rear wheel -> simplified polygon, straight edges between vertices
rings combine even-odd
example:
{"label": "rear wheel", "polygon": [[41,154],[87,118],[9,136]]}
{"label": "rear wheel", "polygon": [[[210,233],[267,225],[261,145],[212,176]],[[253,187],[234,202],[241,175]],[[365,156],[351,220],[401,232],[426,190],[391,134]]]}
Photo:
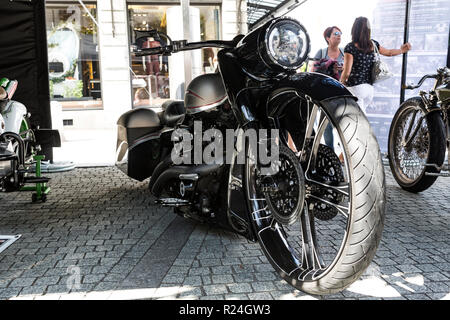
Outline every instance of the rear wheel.
{"label": "rear wheel", "polygon": [[[384,221],[385,201],[385,191],[384,174],[378,143],[365,116],[355,101],[349,98],[336,98],[321,104],[308,104],[308,110],[304,138],[301,143],[296,142],[296,158],[301,164],[304,181],[302,186],[304,193],[297,191],[295,183],[292,190],[285,190],[286,198],[299,194],[303,205],[299,207],[301,212],[297,214],[283,214],[290,219],[279,219],[280,212],[273,212],[276,208],[267,203],[267,190],[262,190],[258,185],[258,166],[249,159],[247,166],[247,181],[249,202],[258,239],[265,254],[272,265],[286,281],[295,287],[308,293],[320,295],[338,292],[344,289],[360,277],[373,258],[380,241]],[[334,146],[325,146],[324,132],[328,125],[333,126],[334,138]],[[291,165],[290,177],[296,172],[295,165]],[[295,204],[295,199],[285,199],[285,202]]]}
{"label": "rear wheel", "polygon": [[420,192],[425,190],[431,186],[437,178],[437,176],[431,176],[426,173],[440,173],[438,167],[442,166],[445,156],[445,126],[442,118],[439,112],[432,112],[427,114],[423,101],[418,96],[405,101],[400,107],[393,118],[389,134],[388,146],[389,154],[389,164],[394,177],[399,185],[404,189],[410,192]]}

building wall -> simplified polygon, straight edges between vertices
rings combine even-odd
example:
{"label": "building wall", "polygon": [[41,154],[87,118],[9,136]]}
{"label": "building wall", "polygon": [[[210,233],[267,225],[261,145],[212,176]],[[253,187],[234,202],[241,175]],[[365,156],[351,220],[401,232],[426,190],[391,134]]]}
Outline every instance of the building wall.
{"label": "building wall", "polygon": [[102,95],[106,126],[107,124],[114,124],[118,117],[125,111],[131,109],[132,104],[130,72],[130,53],[128,41],[127,8],[126,0],[112,0],[112,8],[110,1],[97,1],[99,32],[100,55]]}
{"label": "building wall", "polygon": [[[234,38],[237,34],[247,34],[247,4],[246,0],[222,0],[222,34],[223,40],[230,40]],[[240,5],[240,11],[238,10]]]}
{"label": "building wall", "polygon": [[[99,46],[103,111],[96,110],[62,111],[60,115],[64,119],[73,119],[73,129],[112,128],[121,114],[132,108],[132,94],[130,74],[130,57],[127,0],[113,0],[111,7],[111,1],[99,0],[97,4],[97,15],[99,34]],[[246,0],[222,0],[221,33],[223,40],[230,40],[238,34],[247,32],[247,11]],[[221,0],[197,0],[190,3],[217,3]],[[165,0],[152,3],[180,3],[178,2]],[[131,1],[134,3],[151,4],[151,1]],[[60,0],[46,0],[50,2],[65,2]],[[240,14],[238,14],[240,5]]]}

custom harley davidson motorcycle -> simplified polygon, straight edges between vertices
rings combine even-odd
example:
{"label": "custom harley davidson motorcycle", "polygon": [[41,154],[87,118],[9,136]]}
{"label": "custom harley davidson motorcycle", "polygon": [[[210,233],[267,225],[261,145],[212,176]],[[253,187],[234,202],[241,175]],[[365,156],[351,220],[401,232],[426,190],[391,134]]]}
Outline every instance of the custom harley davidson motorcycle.
{"label": "custom harley davidson motorcycle", "polygon": [[[368,121],[350,92],[335,79],[318,73],[297,73],[296,71],[306,59],[310,49],[309,36],[301,24],[291,18],[276,18],[246,35],[237,36],[231,41],[210,41],[189,43],[185,40],[173,41],[165,34],[154,31],[152,36],[165,38],[166,46],[137,50],[137,56],[160,54],[167,55],[181,51],[210,47],[222,48],[218,53],[219,72],[197,76],[187,87],[184,101],[168,101],[163,104],[161,110],[150,108],[133,109],[122,115],[118,121],[117,166],[129,176],[140,181],[150,177],[149,188],[161,205],[174,207],[175,212],[183,216],[217,224],[260,244],[263,252],[274,268],[286,281],[296,288],[312,294],[329,294],[343,290],[358,278],[371,262],[379,243],[383,227],[385,206],[385,182],[379,147]],[[202,133],[212,129],[225,134],[229,129],[237,132],[231,151],[223,152],[228,161],[196,164],[175,164],[173,155],[178,153],[177,144],[190,138],[173,134],[176,130],[183,129],[193,135],[195,140],[197,121],[201,121]],[[267,174],[267,164],[256,157],[259,148],[269,150],[275,145],[278,152],[277,170]],[[331,145],[325,145],[324,133],[329,125],[335,142]],[[258,134],[256,146],[246,134],[252,130]],[[279,133],[278,137],[262,134],[261,129],[274,130]],[[240,152],[244,154],[244,161],[239,161]]]}
{"label": "custom harley davidson motorcycle", "polygon": [[[430,187],[436,180],[438,176],[450,176],[449,165],[445,166],[444,162],[446,149],[450,151],[450,68],[439,68],[437,73],[423,76],[417,85],[407,85],[404,89],[415,89],[420,87],[427,78],[435,79],[435,84],[430,92],[420,91],[418,97],[411,98],[402,103],[393,118],[390,129],[388,144],[390,166],[394,177],[399,185],[404,189],[411,192],[421,192]],[[448,156],[450,164],[450,152]]]}

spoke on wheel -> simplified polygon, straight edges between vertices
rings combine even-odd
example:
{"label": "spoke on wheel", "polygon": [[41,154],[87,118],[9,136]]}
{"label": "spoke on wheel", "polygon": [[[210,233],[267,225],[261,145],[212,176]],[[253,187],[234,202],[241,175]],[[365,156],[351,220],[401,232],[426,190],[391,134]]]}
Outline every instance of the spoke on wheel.
{"label": "spoke on wheel", "polygon": [[341,194],[347,197],[349,196],[350,188],[348,183],[340,183],[339,185],[335,186],[320,182],[310,178],[306,177],[307,182],[313,184],[314,184],[323,188],[331,190]]}
{"label": "spoke on wheel", "polygon": [[338,212],[344,216],[346,218],[348,218],[350,209],[349,205],[348,207],[336,204],[325,199],[309,194],[311,195],[306,195],[306,198],[315,199],[313,200],[319,201],[333,207],[338,210]]}
{"label": "spoke on wheel", "polygon": [[[409,146],[409,145],[411,142],[415,137],[421,127],[422,123],[423,119],[424,121],[425,116],[422,116],[419,120],[415,129],[414,128],[414,132],[409,136],[408,137],[405,143],[405,147]],[[407,136],[408,135],[405,135],[405,139]]]}
{"label": "spoke on wheel", "polygon": [[314,269],[322,269],[326,267],[321,257],[319,252],[317,243],[315,226],[314,217],[309,214],[308,207],[308,203],[305,203],[304,209],[301,215],[301,223],[302,245],[302,268],[311,270]]}
{"label": "spoke on wheel", "polygon": [[315,172],[315,170],[317,155],[319,148],[320,144],[320,140],[329,122],[327,117],[323,116],[317,129],[317,131],[314,137],[313,143],[310,151],[306,173],[311,172]]}
{"label": "spoke on wheel", "polygon": [[406,133],[404,137],[403,143],[406,143],[406,140],[408,140],[410,134],[415,121],[416,116],[418,112],[418,110],[414,110],[412,115],[411,120]]}
{"label": "spoke on wheel", "polygon": [[312,137],[314,125],[317,115],[318,111],[319,111],[317,106],[313,104],[313,107],[307,121],[307,126],[304,139],[303,145],[301,149],[301,155],[300,159],[304,162],[306,155],[306,150]]}

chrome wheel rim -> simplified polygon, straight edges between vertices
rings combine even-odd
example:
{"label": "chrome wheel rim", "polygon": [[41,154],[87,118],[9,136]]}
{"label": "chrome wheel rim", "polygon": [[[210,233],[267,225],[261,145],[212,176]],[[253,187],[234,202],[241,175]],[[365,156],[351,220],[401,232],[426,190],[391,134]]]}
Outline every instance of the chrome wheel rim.
{"label": "chrome wheel rim", "polygon": [[424,111],[419,107],[411,106],[403,111],[398,120],[394,129],[392,140],[394,144],[392,148],[393,153],[392,158],[395,168],[399,177],[407,184],[412,184],[423,175],[426,168],[426,163],[429,155],[430,143],[430,137]]}

